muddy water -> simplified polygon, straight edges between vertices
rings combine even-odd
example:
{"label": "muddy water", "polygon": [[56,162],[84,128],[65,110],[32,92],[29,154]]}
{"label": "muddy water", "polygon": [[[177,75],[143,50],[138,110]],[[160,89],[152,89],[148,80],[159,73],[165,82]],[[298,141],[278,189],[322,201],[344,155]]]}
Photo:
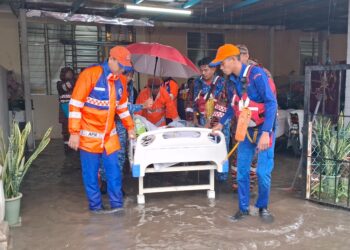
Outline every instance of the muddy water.
{"label": "muddy water", "polygon": [[[124,185],[127,192],[124,212],[112,215],[92,215],[88,211],[81,180],[81,173],[77,157],[65,159],[58,142],[53,142],[48,149],[35,163],[22,188],[24,195],[22,210],[22,226],[11,229],[11,243],[13,249],[201,249],[350,249],[350,214],[346,211],[324,207],[300,199],[296,193],[288,193],[278,188],[288,186],[299,160],[285,155],[277,157],[273,180],[273,188],[271,200],[271,207],[276,219],[272,225],[263,224],[255,214],[244,221],[233,223],[228,220],[237,207],[237,197],[232,193],[228,184],[217,185],[217,199],[209,202],[204,191],[146,195],[146,205],[138,207],[135,196],[138,183],[129,177]],[[148,185],[175,182],[182,183],[189,178],[192,182],[204,181],[205,177],[178,175],[160,179],[156,176],[148,180]]]}

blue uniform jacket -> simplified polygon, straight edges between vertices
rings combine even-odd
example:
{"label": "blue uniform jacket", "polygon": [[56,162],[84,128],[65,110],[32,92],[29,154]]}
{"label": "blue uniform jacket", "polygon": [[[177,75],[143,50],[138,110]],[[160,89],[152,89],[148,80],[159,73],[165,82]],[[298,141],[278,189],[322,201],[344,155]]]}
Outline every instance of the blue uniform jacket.
{"label": "blue uniform jacket", "polygon": [[[277,101],[276,97],[272,91],[268,82],[268,78],[266,74],[262,68],[256,66],[251,69],[249,76],[249,83],[247,87],[247,92],[248,96],[252,101],[265,104],[265,120],[261,128],[262,131],[271,132],[273,131],[277,112]],[[243,88],[243,84],[241,81],[243,77],[244,72],[247,66],[244,64],[242,64],[242,68],[239,76],[237,77],[231,73],[230,79],[233,84],[236,91],[239,96],[242,97]],[[229,101],[228,109],[226,113],[219,122],[224,125],[228,119],[233,119],[234,111]]]}

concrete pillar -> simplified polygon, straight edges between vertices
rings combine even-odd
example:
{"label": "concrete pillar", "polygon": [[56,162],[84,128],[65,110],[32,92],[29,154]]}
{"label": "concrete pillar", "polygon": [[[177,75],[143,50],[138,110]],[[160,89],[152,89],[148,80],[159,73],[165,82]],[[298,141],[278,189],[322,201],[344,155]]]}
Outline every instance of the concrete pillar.
{"label": "concrete pillar", "polygon": [[24,9],[20,9],[19,21],[20,31],[20,50],[21,54],[22,76],[22,80],[24,88],[25,107],[25,111],[26,121],[31,123],[32,127],[31,133],[29,134],[27,142],[28,146],[28,150],[33,151],[35,146],[34,143],[34,134],[32,110],[31,98],[30,87],[29,61],[28,49],[27,30],[27,25],[26,14]]}
{"label": "concrete pillar", "polygon": [[7,139],[9,136],[9,112],[8,108],[7,81],[7,73],[6,69],[1,66],[0,67],[0,115],[0,127],[3,131],[4,138],[7,143]]}
{"label": "concrete pillar", "polygon": [[[346,79],[345,98],[345,102],[344,115],[346,115],[350,116],[350,70],[347,70],[346,75]],[[350,64],[350,0],[348,2],[348,25],[347,42],[347,64]],[[346,120],[349,121],[349,119]]]}
{"label": "concrete pillar", "polygon": [[328,32],[323,31],[319,31],[321,32],[318,32],[318,60],[321,64],[325,64],[327,61],[329,56],[328,45]]}
{"label": "concrete pillar", "polygon": [[275,36],[275,29],[276,28],[272,27],[270,29],[270,39],[269,53],[270,51],[269,58],[269,68],[268,68],[272,75],[274,76],[274,64],[275,48],[274,44]]}

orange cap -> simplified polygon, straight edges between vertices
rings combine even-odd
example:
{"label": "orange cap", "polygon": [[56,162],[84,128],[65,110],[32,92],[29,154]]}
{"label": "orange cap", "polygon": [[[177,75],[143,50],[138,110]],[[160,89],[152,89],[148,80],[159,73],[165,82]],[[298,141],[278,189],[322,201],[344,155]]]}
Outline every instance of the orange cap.
{"label": "orange cap", "polygon": [[227,57],[240,55],[240,51],[239,48],[232,44],[225,44],[221,46],[220,46],[217,51],[216,57],[210,64],[210,66],[216,66],[220,64],[221,64],[222,61],[227,58]]}
{"label": "orange cap", "polygon": [[123,67],[132,67],[131,60],[131,55],[130,51],[126,48],[122,46],[114,46],[110,51],[110,57],[112,57],[116,59]]}

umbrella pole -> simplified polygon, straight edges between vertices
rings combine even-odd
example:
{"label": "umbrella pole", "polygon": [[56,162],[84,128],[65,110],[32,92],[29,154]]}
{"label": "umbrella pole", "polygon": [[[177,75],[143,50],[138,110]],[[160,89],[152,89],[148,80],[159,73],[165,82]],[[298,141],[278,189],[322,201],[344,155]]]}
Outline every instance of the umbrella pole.
{"label": "umbrella pole", "polygon": [[157,63],[159,58],[157,57],[156,57],[154,70],[153,79],[151,90],[151,95],[152,99],[153,99],[152,95],[154,86],[154,81],[157,67]]}

